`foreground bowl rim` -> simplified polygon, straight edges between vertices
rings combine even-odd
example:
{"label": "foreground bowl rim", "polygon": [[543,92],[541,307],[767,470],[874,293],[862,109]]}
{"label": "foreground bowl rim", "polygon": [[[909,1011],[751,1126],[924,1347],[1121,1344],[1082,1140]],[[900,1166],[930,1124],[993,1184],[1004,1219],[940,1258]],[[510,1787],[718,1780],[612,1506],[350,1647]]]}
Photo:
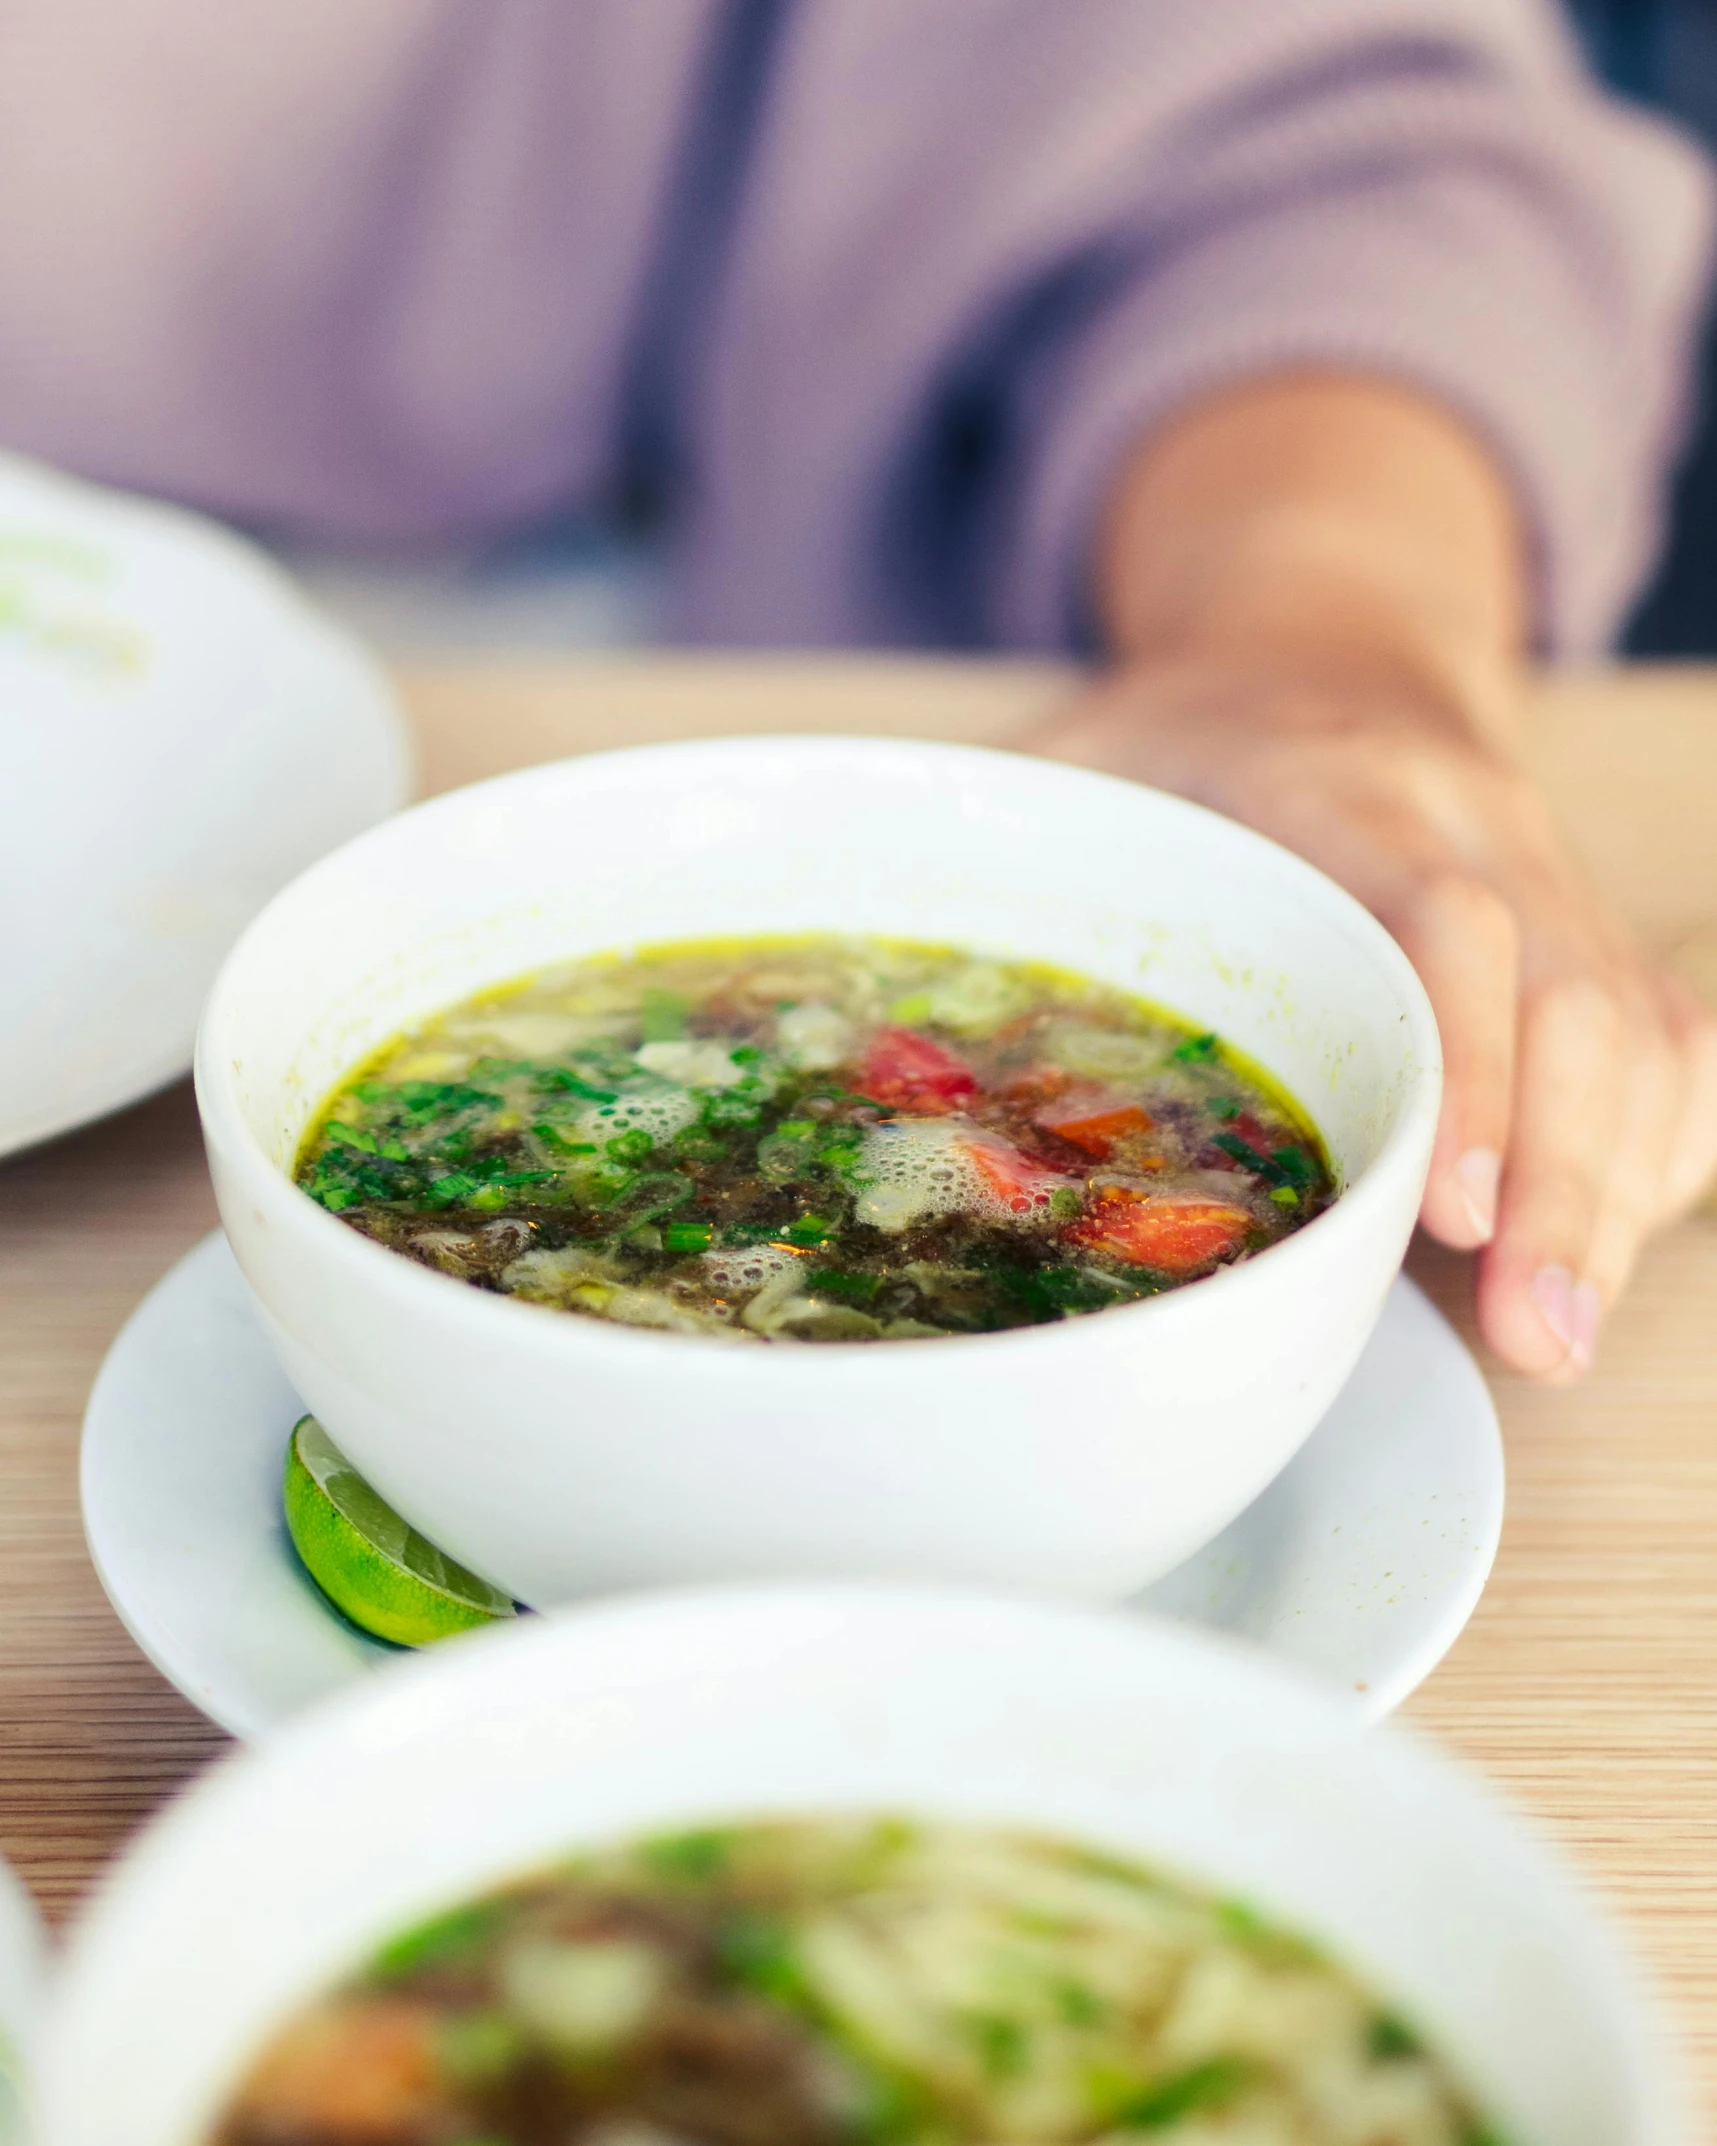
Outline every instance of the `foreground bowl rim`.
{"label": "foreground bowl rim", "polygon": [[[260,1742],[226,1753],[175,1794],[105,1870],[76,1910],[55,1968],[43,2042],[55,2082],[81,2052],[67,2008],[113,1938],[133,1943],[196,1868],[204,1840],[254,1820],[256,1807],[313,1784],[329,1764],[381,1769],[414,1751],[429,1760],[440,1743],[545,1704],[604,1706],[641,1683],[658,1704],[651,1663],[690,1640],[730,1666],[743,1661],[749,1634],[796,1633],[802,1614],[843,1614],[883,1641],[897,1625],[958,1643],[981,1629],[988,1645],[1014,1637],[1054,1637],[1066,1648],[1133,1658],[1142,1676],[1193,1689],[1211,1721],[1328,1754],[1365,1771],[1401,1799],[1459,1811],[1530,1883],[1546,1928],[1569,1944],[1609,2037],[1636,2130],[1627,2146],[1685,2146],[1690,2099],[1680,2046],[1667,2038],[1658,1987],[1578,1866],[1480,1773],[1409,1724],[1369,1725],[1345,1695],[1309,1671],[1265,1656],[1240,1640],[1173,1622],[944,1582],[858,1579],[719,1583],[640,1591],[560,1608],[528,1623],[462,1635],[324,1701]],[[744,1820],[747,1811],[686,1783],[675,1816],[641,1812],[616,1826],[569,1825],[568,1846],[618,1839],[665,1824]],[[477,1857],[453,1887],[466,1893],[503,1884],[554,1859],[537,1850],[519,1859]],[[773,1802],[765,1789],[748,1809],[753,1817],[811,1806]],[[1030,1827],[1054,1823],[1020,1809],[984,1821]],[[880,1808],[869,1796],[843,1804],[837,1794],[822,1810]],[[417,1912],[432,1913],[442,1895],[426,1886]],[[1217,1872],[1186,1870],[1195,1883],[1222,1882]]]}
{"label": "foreground bowl rim", "polygon": [[571,1349],[627,1368],[659,1358],[663,1346],[711,1367],[741,1359],[757,1375],[783,1382],[827,1380],[819,1361],[830,1357],[846,1376],[893,1383],[924,1353],[851,1342],[796,1348],[736,1348],[727,1338],[632,1328],[471,1287],[378,1245],[318,1206],[267,1154],[233,1094],[228,1028],[256,944],[291,906],[349,867],[355,853],[401,840],[401,831],[453,820],[511,793],[584,779],[597,790],[619,770],[671,761],[726,767],[761,753],[838,761],[850,755],[962,767],[1028,768],[1070,790],[1131,793],[1225,842],[1239,842],[1304,890],[1362,940],[1394,983],[1402,1005],[1407,1082],[1376,1154],[1324,1213],[1261,1254],[1160,1295],[1084,1317],[979,1334],[942,1336],[965,1362],[971,1349],[1089,1349],[1088,1329],[1152,1319],[1159,1329],[1190,1316],[1219,1289],[1224,1303],[1240,1310],[1251,1291],[1280,1287],[1338,1231],[1350,1232],[1393,1197],[1392,1179],[1415,1167],[1415,1149],[1429,1149],[1442,1087],[1441,1041],[1429,999],[1408,957],[1381,923],[1338,883],[1280,843],[1208,807],[1151,786],[1005,749],[847,734],[758,733],[626,747],[535,764],[444,792],[366,830],[311,866],[273,897],[232,947],[209,994],[195,1044],[195,1093],[207,1143],[241,1178],[244,1193],[288,1228],[309,1229],[323,1259],[358,1287],[389,1294],[400,1308],[438,1309],[440,1319],[510,1322],[494,1328],[515,1349]]}

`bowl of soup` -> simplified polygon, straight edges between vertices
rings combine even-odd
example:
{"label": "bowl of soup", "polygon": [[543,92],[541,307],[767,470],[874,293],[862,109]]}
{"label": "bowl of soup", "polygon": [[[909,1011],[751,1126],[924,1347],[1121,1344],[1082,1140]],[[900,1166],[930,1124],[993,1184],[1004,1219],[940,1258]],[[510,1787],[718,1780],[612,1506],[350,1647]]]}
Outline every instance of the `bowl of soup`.
{"label": "bowl of soup", "polygon": [[983,2146],[1147,2139],[1274,2146],[1666,2146],[1689,2138],[1670,2054],[1614,1945],[1562,1870],[1474,1780],[1400,1730],[1368,1730],[1345,1698],[1225,1641],[1108,1612],[871,1582],[696,1591],[585,1607],[449,1643],[216,1767],[131,1848],[73,1934],[42,2052],[42,2146],[566,2146],[567,2141],[700,2141],[706,2146]]}
{"label": "bowl of soup", "polygon": [[1146,1583],[1224,1527],[1287,1462],[1342,1385],[1375,1321],[1417,1212],[1440,1096],[1436,1027],[1410,964],[1362,908],[1299,859],[1200,808],[1140,787],[1007,754],[889,741],[769,738],[620,752],[523,772],[421,806],[313,868],[252,926],[215,987],[198,1047],[198,1093],[222,1217],[286,1371],[350,1463],[414,1526],[467,1567],[533,1606],[619,1585],[821,1572],[953,1577],[1113,1598]]}

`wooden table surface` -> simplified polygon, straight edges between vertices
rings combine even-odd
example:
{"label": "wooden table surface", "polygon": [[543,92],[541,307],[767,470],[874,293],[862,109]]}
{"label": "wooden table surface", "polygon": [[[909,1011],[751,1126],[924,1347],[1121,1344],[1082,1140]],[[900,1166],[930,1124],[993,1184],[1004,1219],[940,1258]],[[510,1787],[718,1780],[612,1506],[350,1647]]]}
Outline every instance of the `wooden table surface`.
{"label": "wooden table surface", "polygon": [[[1717,1222],[1698,1217],[1655,1245],[1583,1388],[1548,1394],[1491,1370],[1508,1442],[1509,1512],[1495,1575],[1471,1627],[1407,1713],[1478,1763],[1570,1847],[1629,1924],[1678,2011],[1709,2107],[1717,2108]],[[107,1606],[84,1551],[76,1498],[76,1436],[88,1388],[110,1339],[141,1295],[215,1220],[187,1085],[0,1168],[0,1845],[56,1918],[134,1825],[225,1741],[136,1652]],[[425,790],[573,750],[726,731],[822,728],[999,742],[1069,685],[1053,667],[975,663],[636,659],[422,668],[401,679],[419,738]],[[1530,748],[1573,844],[1641,933],[1707,979],[1717,977],[1717,672],[1629,670],[1559,682],[1541,696]],[[1410,1267],[1470,1339],[1463,1261],[1420,1245]]]}

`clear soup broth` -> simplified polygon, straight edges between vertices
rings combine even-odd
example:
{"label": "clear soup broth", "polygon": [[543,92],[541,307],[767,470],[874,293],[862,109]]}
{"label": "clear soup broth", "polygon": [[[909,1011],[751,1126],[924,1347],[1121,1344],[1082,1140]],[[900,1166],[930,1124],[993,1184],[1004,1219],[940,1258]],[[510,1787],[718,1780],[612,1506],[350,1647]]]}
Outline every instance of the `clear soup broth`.
{"label": "clear soup broth", "polygon": [[389,1043],[340,1088],[303,1143],[295,1176],[310,1196],[380,1244],[476,1286],[632,1326],[769,1342],[864,1342],[981,1333],[1054,1321],[1145,1298],[1256,1255],[1317,1216],[1337,1192],[1322,1142],[1295,1103],[1225,1043],[1120,990],[1053,969],[906,942],[823,938],[688,943],[570,965],[469,999]]}
{"label": "clear soup broth", "polygon": [[1149,2141],[1218,2146],[1496,2146],[1454,2078],[1401,2016],[1325,1955],[1249,1910],[1076,1847],[987,1828],[850,1818],[761,1823],[650,1839],[585,1858],[462,1906],[396,1938],[361,1973],[289,2022],[258,2059],[213,2138],[215,2146],[993,2146]]}

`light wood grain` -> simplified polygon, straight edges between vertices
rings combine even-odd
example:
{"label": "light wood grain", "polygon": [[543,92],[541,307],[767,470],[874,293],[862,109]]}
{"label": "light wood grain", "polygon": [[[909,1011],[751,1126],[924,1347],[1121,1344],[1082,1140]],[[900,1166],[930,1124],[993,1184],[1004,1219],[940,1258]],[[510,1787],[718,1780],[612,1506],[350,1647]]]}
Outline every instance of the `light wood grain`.
{"label": "light wood grain", "polygon": [[[1510,1508],[1496,1574],[1471,1628],[1407,1712],[1482,1766],[1571,1849],[1630,1925],[1678,2009],[1712,2107],[1717,2097],[1717,1226],[1694,1221],[1658,1243],[1606,1337],[1598,1371],[1578,1392],[1549,1394],[1492,1372],[1509,1448]],[[222,1741],[142,1660],[109,1612],[84,1552],[76,1505],[76,1426],[102,1352],[133,1303],[214,1219],[186,1088],[0,1168],[0,1844],[57,1916],[131,1827]],[[1054,666],[924,661],[839,662],[689,658],[425,667],[403,677],[430,789],[571,751],[737,730],[846,730],[1003,743],[1076,680]],[[1717,942],[1717,673],[1628,671],[1563,681],[1543,693],[1529,750],[1570,836],[1594,875],[1654,945],[1707,950]],[[1411,1266],[1470,1338],[1463,1261],[1419,1246]]]}

